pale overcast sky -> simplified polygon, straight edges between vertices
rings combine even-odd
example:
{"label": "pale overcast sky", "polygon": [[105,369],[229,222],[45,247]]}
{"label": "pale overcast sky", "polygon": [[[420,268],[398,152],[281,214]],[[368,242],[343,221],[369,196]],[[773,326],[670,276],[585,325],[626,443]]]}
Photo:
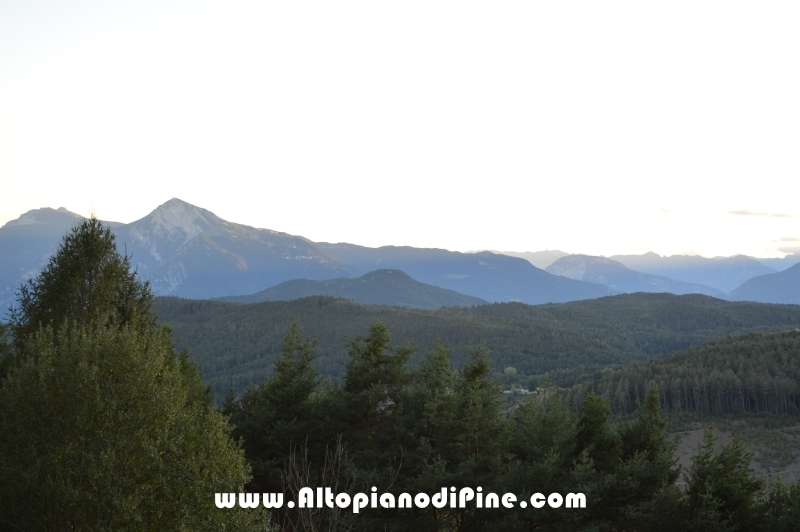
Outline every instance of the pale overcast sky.
{"label": "pale overcast sky", "polygon": [[0,225],[35,207],[60,207],[125,223],[138,219],[171,197],[178,197],[233,221],[326,241],[444,247],[450,249],[561,250],[594,254],[645,252],[775,256],[800,247],[800,2],[677,2],[544,2],[224,1],[5,0],[0,5]]}

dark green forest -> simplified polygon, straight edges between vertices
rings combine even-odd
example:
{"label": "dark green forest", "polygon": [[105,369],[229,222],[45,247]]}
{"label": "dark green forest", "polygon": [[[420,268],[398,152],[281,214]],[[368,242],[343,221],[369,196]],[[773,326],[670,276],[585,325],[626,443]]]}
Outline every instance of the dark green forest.
{"label": "dark green forest", "polygon": [[318,339],[314,368],[327,377],[342,378],[347,357],[346,337],[361,334],[376,320],[385,323],[394,341],[400,344],[412,343],[420,349],[411,358],[412,365],[439,340],[450,347],[454,364],[460,366],[467,360],[469,347],[483,342],[492,353],[492,370],[500,375],[507,366],[516,369],[516,376],[504,384],[535,387],[543,373],[562,387],[609,373],[608,369],[697,345],[709,339],[755,331],[775,331],[800,327],[800,306],[724,301],[705,296],[638,293],[563,304],[533,306],[515,303],[486,305],[468,308],[445,308],[434,311],[367,305],[326,297],[314,297],[291,301],[240,305],[228,303],[157,297],[155,304],[160,320],[173,326],[174,337],[191,352],[219,400],[232,388],[239,394],[268,375],[278,355],[288,319],[295,318],[305,333]]}
{"label": "dark green forest", "polygon": [[[497,512],[462,509],[377,509],[358,516],[321,513],[312,517],[300,511],[278,511],[275,516],[284,529],[294,529],[310,519],[321,529],[337,518],[337,526],[357,530],[750,530],[763,526],[776,530],[793,530],[800,505],[800,488],[775,480],[767,487],[749,468],[753,456],[739,437],[716,451],[714,433],[708,429],[680,488],[677,481],[681,473],[673,457],[678,441],[667,436],[660,389],[651,382],[627,418],[615,417],[605,397],[589,393],[572,403],[557,388],[544,388],[504,415],[499,398],[500,384],[492,374],[489,352],[483,344],[471,347],[466,363],[457,370],[444,344],[427,351],[415,367],[408,366],[414,348],[393,345],[387,328],[381,321],[370,326],[365,336],[350,339],[342,384],[319,384],[319,376],[312,366],[315,346],[292,321],[272,376],[238,396],[230,394],[223,405],[253,467],[252,489],[262,492],[296,491],[299,486],[322,486],[335,481],[364,493],[373,485],[394,494],[437,491],[444,486],[480,486],[488,493],[511,492],[526,500],[534,492],[584,493],[593,503],[584,510],[549,509],[535,512],[518,507]],[[781,364],[796,363],[799,354],[795,345]]]}
{"label": "dark green forest", "polygon": [[800,329],[775,333],[755,333],[713,340],[677,353],[661,356],[646,363],[637,364],[609,374],[598,381],[575,386],[569,394],[573,402],[580,404],[589,393],[599,394],[608,400],[614,410],[620,413],[632,412],[652,382],[659,386],[661,408],[669,412],[690,412],[701,418],[721,414],[765,413],[774,414],[796,414],[800,405]]}
{"label": "dark green forest", "polygon": [[[800,309],[791,306],[731,304],[709,298],[637,294],[580,303],[534,307],[513,304],[430,311],[365,306],[327,297],[251,305],[155,298],[131,268],[127,257],[118,255],[112,233],[94,218],[75,226],[40,275],[21,288],[10,322],[0,330],[0,530],[93,531],[141,530],[566,531],[699,531],[796,530],[800,512],[800,487],[776,479],[767,484],[750,470],[753,455],[739,437],[720,447],[708,429],[688,468],[681,470],[674,455],[679,441],[667,435],[668,414],[689,413],[698,417],[739,413],[788,418],[797,414]],[[331,487],[336,493],[382,493],[394,500],[405,494],[447,494],[448,489],[479,488],[488,502],[507,492],[526,502],[536,493],[582,493],[586,508],[449,506],[396,508],[389,503],[354,514],[350,508],[216,508],[214,493],[282,493],[296,501],[301,488]],[[512,380],[538,377],[539,390],[508,406],[501,389]],[[547,371],[576,381],[571,389],[547,383]],[[229,389],[218,407],[210,384]]]}

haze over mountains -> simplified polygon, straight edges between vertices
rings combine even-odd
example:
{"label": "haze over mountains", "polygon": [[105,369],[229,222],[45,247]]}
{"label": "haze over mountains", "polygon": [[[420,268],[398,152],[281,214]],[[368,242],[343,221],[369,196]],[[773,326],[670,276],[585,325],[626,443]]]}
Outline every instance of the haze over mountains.
{"label": "haze over mountains", "polygon": [[633,270],[666,277],[684,282],[700,284],[713,287],[726,293],[730,292],[752,277],[774,273],[776,270],[763,264],[759,260],[742,255],[727,257],[706,258],[699,256],[688,256],[678,255],[667,257],[661,256],[655,253],[650,252],[642,255],[615,255],[608,258],[622,264]]}
{"label": "haze over mountains", "polygon": [[571,254],[560,250],[542,250],[544,251],[530,252],[500,251],[492,251],[496,253],[522,258],[529,261],[535,266],[541,269],[546,269],[551,264],[562,257],[570,255]]}
{"label": "haze over mountains", "polygon": [[317,243],[320,249],[344,263],[349,264],[357,274],[381,268],[397,269],[403,271],[416,280],[494,302],[507,302],[514,301],[532,304],[569,301],[607,296],[616,293],[605,287],[553,275],[535,267],[526,260],[488,252],[462,253],[439,249],[389,246],[371,248],[344,243]]}
{"label": "haze over mountains", "polygon": [[721,298],[726,298],[725,292],[705,285],[684,282],[657,275],[639,272],[628,268],[619,262],[607,258],[585,255],[568,255],[560,258],[547,267],[546,271],[553,274],[604,285],[615,291],[626,293],[639,292],[666,292],[678,295],[696,293]]}
{"label": "haze over mountains", "polygon": [[[320,285],[312,281],[331,281],[357,277],[378,270],[397,270],[409,276],[393,286],[386,274],[368,277],[385,297],[374,302],[415,306],[462,304],[471,305],[478,301],[538,303],[575,301],[634,291],[694,293],[764,302],[796,302],[798,277],[788,270],[783,276],[754,258],[742,256],[710,259],[692,256],[662,257],[653,253],[604,258],[569,254],[558,249],[538,252],[462,253],[439,249],[389,246],[371,248],[345,243],[316,243],[302,237],[223,220],[211,212],[174,198],[141,219],[129,224],[109,222],[122,252],[127,252],[142,277],[149,280],[156,294],[195,298],[217,298],[235,296],[288,297],[292,294],[327,293],[334,284]],[[43,208],[30,211],[0,227],[0,309],[9,307],[20,284],[38,272],[79,216],[64,209]],[[793,255],[776,262],[770,264],[790,265]],[[434,288],[452,291],[446,298]],[[275,286],[288,281],[297,281],[290,285]]]}
{"label": "haze over mountains", "polygon": [[767,301],[775,303],[800,304],[800,264],[796,264],[783,271],[751,278],[731,293],[731,297],[738,300],[757,301]]}
{"label": "haze over mountains", "polygon": [[357,278],[339,278],[321,281],[302,279],[290,280],[248,296],[230,296],[218,299],[222,302],[254,303],[266,301],[289,301],[312,296],[332,296],[367,304],[390,305],[412,308],[433,309],[444,307],[469,306],[487,304],[487,301],[416,281],[400,270],[381,269],[371,272]]}

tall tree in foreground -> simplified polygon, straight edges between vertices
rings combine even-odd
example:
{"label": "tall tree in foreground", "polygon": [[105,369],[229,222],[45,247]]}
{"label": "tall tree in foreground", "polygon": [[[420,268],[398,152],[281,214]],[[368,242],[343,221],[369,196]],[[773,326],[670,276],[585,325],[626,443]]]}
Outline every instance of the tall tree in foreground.
{"label": "tall tree in foreground", "polygon": [[68,320],[74,323],[85,324],[96,322],[119,326],[134,324],[141,330],[152,328],[156,322],[151,312],[153,296],[147,284],[138,280],[135,272],[131,271],[129,259],[118,254],[114,234],[95,217],[83,221],[65,237],[62,243],[38,276],[22,286],[18,292],[18,306],[12,309],[11,317],[12,329],[16,344],[21,347],[25,340],[42,326],[52,325],[56,331]]}
{"label": "tall tree in foreground", "polygon": [[184,354],[174,352],[168,329],[156,326],[150,307],[152,293],[125,268],[128,262],[117,254],[113,235],[93,218],[74,228],[40,276],[21,290],[21,305],[14,315],[13,328],[16,359],[0,385],[0,524],[19,530],[209,530],[252,525],[257,511],[218,510],[214,503],[214,493],[240,491],[250,475],[243,455],[231,439],[226,421],[211,405],[196,369]]}

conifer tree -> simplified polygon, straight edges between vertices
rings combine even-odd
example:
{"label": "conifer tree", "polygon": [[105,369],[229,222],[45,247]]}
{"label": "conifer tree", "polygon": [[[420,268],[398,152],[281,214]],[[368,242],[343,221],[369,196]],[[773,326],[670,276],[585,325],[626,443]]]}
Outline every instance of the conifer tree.
{"label": "conifer tree", "polygon": [[611,413],[608,403],[599,395],[589,395],[585,399],[577,425],[576,444],[576,451],[580,453],[585,451],[592,460],[595,469],[599,471],[610,472],[617,468],[620,458],[620,445],[619,436],[612,431],[609,425]]}
{"label": "conifer tree", "polygon": [[500,385],[491,372],[491,367],[489,351],[481,344],[470,349],[468,361],[461,370],[455,389],[458,405],[458,415],[460,420],[459,435],[463,451],[462,460],[472,458],[477,460],[483,455],[490,453],[499,441],[501,426],[499,414],[499,401]]}
{"label": "conifer tree", "polygon": [[265,379],[257,386],[248,388],[238,401],[227,400],[223,412],[231,415],[231,422],[234,426],[234,437],[241,440],[253,470],[253,479],[248,489],[263,492],[279,492],[281,488],[281,475],[288,459],[293,450],[309,444],[322,443],[314,448],[324,447],[319,430],[319,419],[312,396],[319,380],[316,372],[311,365],[315,356],[315,340],[309,340],[303,336],[296,321],[292,319],[289,324],[289,330],[284,339],[282,355],[275,363],[273,376]]}
{"label": "conifer tree", "polygon": [[638,406],[636,420],[623,426],[620,431],[621,449],[621,463],[616,471],[606,507],[610,518],[617,520],[613,525],[623,529],[632,525],[645,530],[681,530],[680,517],[683,513],[682,495],[675,484],[681,472],[673,455],[678,444],[678,439],[668,440],[666,436],[667,421],[661,415],[658,388],[652,383],[645,395],[644,402]]}
{"label": "conifer tree", "polygon": [[52,325],[56,331],[66,322],[74,324],[86,324],[99,321],[110,325],[121,326],[132,323],[142,331],[154,326],[155,320],[151,310],[153,297],[148,285],[137,279],[136,272],[131,271],[129,257],[118,254],[115,238],[109,227],[105,226],[95,216],[82,221],[66,235],[58,249],[38,276],[21,286],[18,292],[18,306],[12,309],[11,319],[13,335],[18,346],[42,326]]}
{"label": "conifer tree", "polygon": [[250,476],[243,454],[230,437],[230,427],[211,404],[209,394],[187,354],[174,351],[168,328],[156,326],[150,305],[152,292],[127,269],[128,261],[117,254],[113,234],[93,218],[74,228],[40,276],[21,289],[21,302],[12,322],[17,358],[0,385],[0,524],[18,530],[204,530],[253,525],[258,511],[218,510],[213,502],[215,492],[239,492]]}
{"label": "conifer tree", "polygon": [[756,504],[756,496],[764,485],[748,469],[754,453],[748,451],[742,439],[737,436],[717,454],[714,450],[716,439],[711,428],[705,428],[704,437],[687,475],[687,491],[689,511],[689,528],[693,530],[746,530]]}
{"label": "conifer tree", "polygon": [[349,340],[349,360],[346,366],[343,389],[347,410],[352,417],[350,421],[353,431],[349,434],[351,441],[361,448],[369,450],[375,445],[375,434],[380,432],[380,426],[396,408],[403,388],[408,378],[406,366],[411,354],[416,350],[412,346],[394,347],[390,345],[390,336],[386,325],[381,322],[375,322],[370,328],[366,337],[359,337]]}

